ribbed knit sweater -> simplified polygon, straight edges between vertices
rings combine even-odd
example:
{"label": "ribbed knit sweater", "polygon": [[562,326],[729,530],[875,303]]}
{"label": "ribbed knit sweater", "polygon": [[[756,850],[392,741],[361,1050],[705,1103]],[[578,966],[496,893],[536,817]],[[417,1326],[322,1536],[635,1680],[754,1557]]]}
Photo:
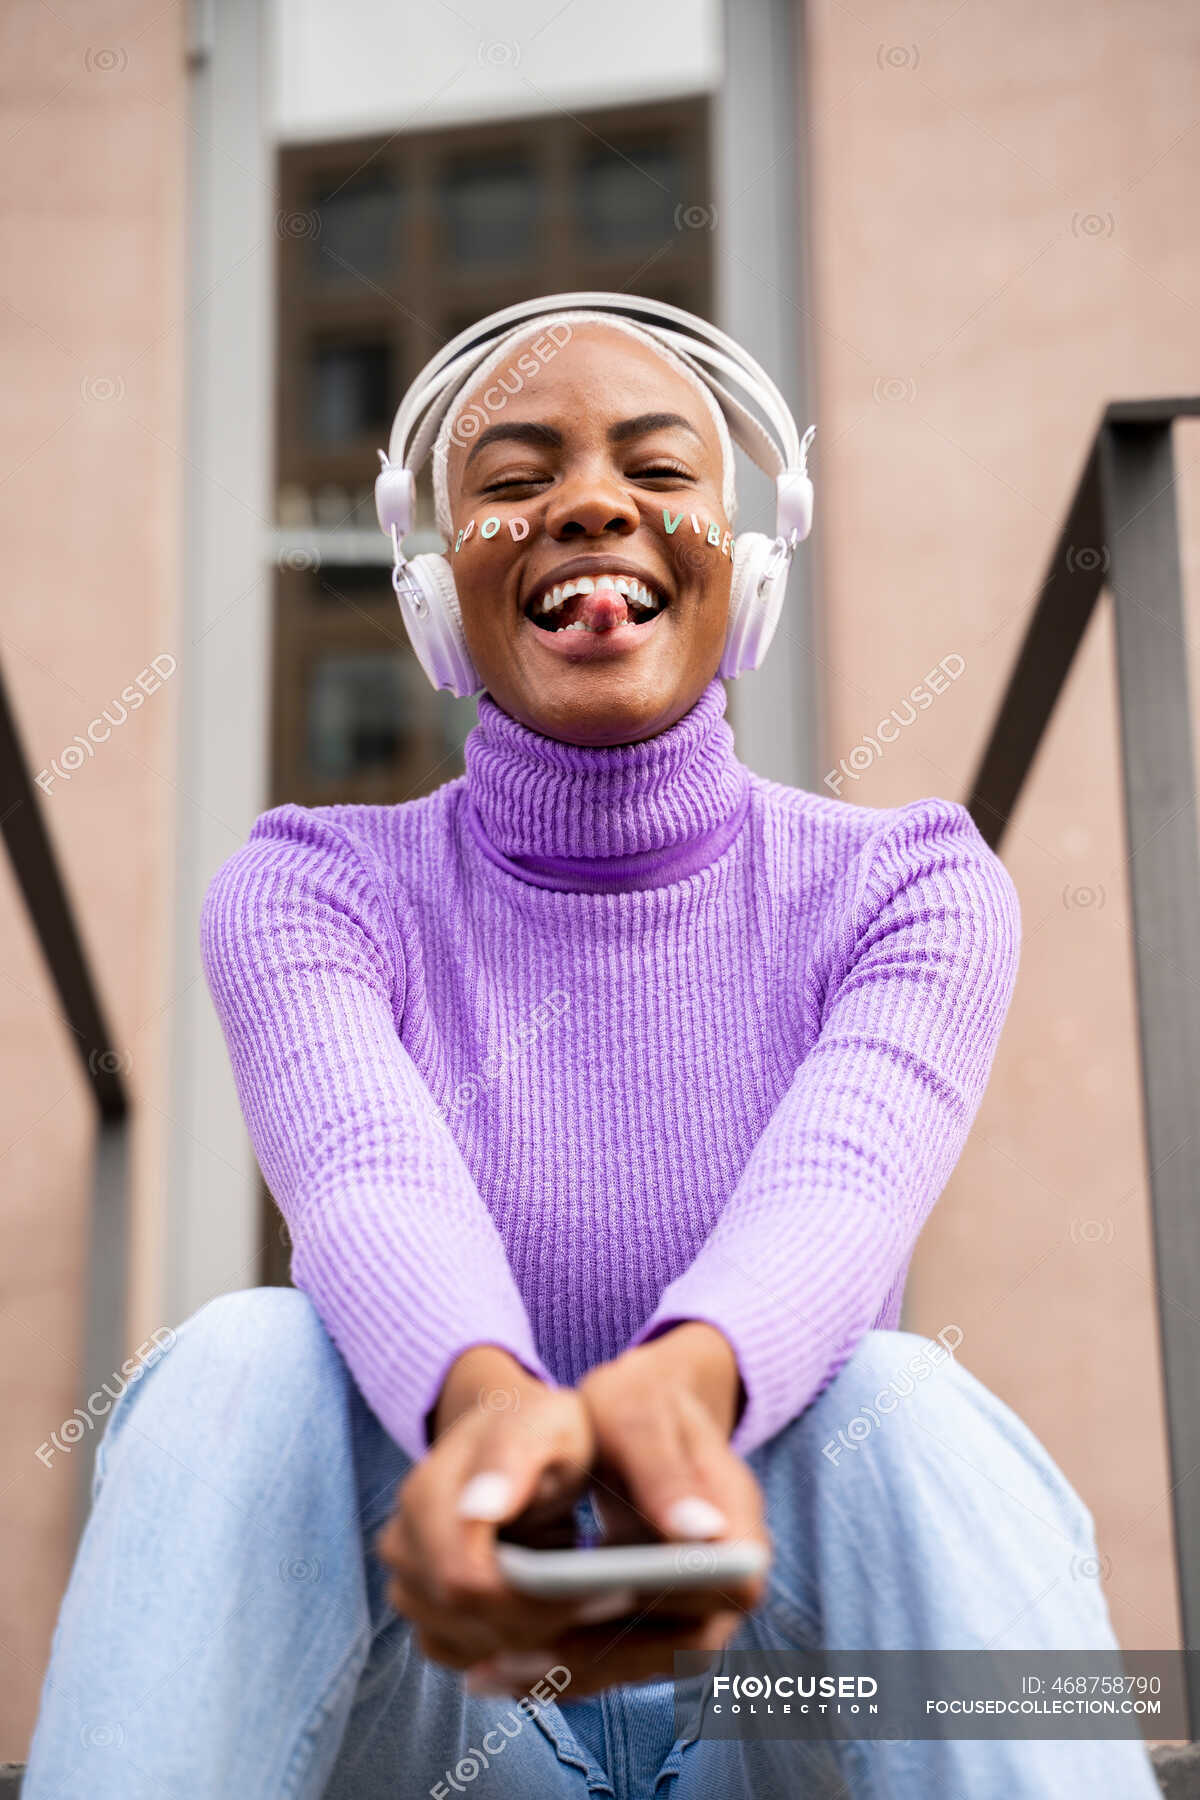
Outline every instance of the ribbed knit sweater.
{"label": "ribbed knit sweater", "polygon": [[499,1344],[542,1380],[562,1384],[684,1319],[708,1320],[732,1343],[747,1397],[730,1443],[745,1455],[806,1408],[873,1326],[895,1327],[914,1242],[961,1151],[984,1089],[1016,976],[1021,930],[1016,888],[960,803],[934,797],[879,810],[760,778],[737,758],[722,680],[714,678],[691,711],[656,737],[617,747],[579,747],[535,733],[481,693],[461,776],[404,804],[273,807],[209,881],[201,914],[202,957],[253,1147],[292,1236],[292,1268],[382,1426],[413,1459],[429,1448],[425,1425],[453,1359],[474,1343]]}

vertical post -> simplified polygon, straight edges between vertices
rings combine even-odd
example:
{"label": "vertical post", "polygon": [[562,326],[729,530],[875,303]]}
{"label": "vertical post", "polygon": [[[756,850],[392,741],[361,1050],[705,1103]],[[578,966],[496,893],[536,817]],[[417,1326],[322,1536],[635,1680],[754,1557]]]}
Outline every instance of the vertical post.
{"label": "vertical post", "polygon": [[[805,6],[795,0],[740,0],[724,6],[724,75],[715,103],[716,323],[746,346],[770,373],[796,416],[800,433],[813,420],[808,269],[807,121],[803,117]],[[814,601],[820,538],[822,441],[819,433],[813,447],[813,470],[817,484],[817,529],[793,557],[784,605],[772,647],[762,666],[729,684],[729,713],[742,759],[762,775],[799,787],[816,788],[821,778],[820,663]],[[739,449],[736,453],[740,507],[737,529],[775,530],[775,489]]]}
{"label": "vertical post", "polygon": [[[273,209],[272,33],[284,28],[283,12],[261,0],[197,0],[190,59],[187,205],[186,430],[182,475],[182,608],[178,619],[179,669],[173,685],[178,711],[172,941],[170,1059],[171,1126],[165,1148],[162,1257],[153,1304],[158,1320],[173,1326],[226,1288],[254,1284],[259,1272],[259,1173],[237,1097],[226,1047],[202,972],[198,924],[206,886],[216,868],[246,840],[256,815],[268,806],[272,571],[268,556],[275,511],[271,457],[272,292],[281,237]],[[219,483],[195,474],[219,468]]]}
{"label": "vertical post", "polygon": [[[77,1544],[87,1522],[96,1449],[105,1430],[115,1394],[119,1396],[124,1342],[130,1226],[130,1134],[126,1117],[98,1120],[94,1147],[88,1252],[86,1306],[82,1345],[84,1382],[79,1404],[92,1417],[93,1424],[75,1448],[75,1536]],[[98,1396],[95,1409],[87,1405],[92,1396]]]}
{"label": "vertical post", "polygon": [[[1170,417],[1152,422],[1105,423],[1099,441],[1108,584],[1114,601],[1126,835],[1133,920],[1142,1079],[1171,1468],[1178,1589],[1185,1650],[1200,1650],[1200,1410],[1196,1392],[1200,1357],[1200,864]],[[1194,1738],[1200,1721],[1200,1658],[1188,1658],[1189,1730]]]}

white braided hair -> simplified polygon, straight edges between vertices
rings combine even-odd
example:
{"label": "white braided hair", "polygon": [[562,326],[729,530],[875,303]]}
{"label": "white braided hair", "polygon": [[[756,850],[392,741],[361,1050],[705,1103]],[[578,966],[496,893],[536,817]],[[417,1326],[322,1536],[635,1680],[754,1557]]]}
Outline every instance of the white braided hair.
{"label": "white braided hair", "polygon": [[523,323],[501,337],[481,362],[462,376],[440,425],[432,452],[435,513],[438,530],[448,539],[454,535],[448,491],[447,469],[454,428],[468,394],[476,390],[497,367],[512,359],[517,345],[545,333],[552,326],[596,323],[623,332],[652,349],[680,375],[700,397],[713,421],[721,447],[723,466],[722,505],[731,528],[737,511],[735,460],[728,425],[711,389],[673,350],[630,320],[599,311],[578,309],[543,315],[532,324]]}

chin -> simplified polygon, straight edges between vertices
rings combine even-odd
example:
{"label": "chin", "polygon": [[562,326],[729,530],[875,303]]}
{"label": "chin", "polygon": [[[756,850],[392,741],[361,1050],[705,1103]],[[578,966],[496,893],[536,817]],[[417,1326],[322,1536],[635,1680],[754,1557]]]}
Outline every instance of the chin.
{"label": "chin", "polygon": [[[682,677],[647,678],[646,671],[581,665],[566,667],[549,680],[542,674],[534,691],[528,681],[522,684],[522,704],[516,715],[543,735],[582,745],[606,746],[632,742],[660,733],[689,709],[706,683],[694,695],[691,682]],[[496,701],[507,710],[514,711],[501,700]]]}

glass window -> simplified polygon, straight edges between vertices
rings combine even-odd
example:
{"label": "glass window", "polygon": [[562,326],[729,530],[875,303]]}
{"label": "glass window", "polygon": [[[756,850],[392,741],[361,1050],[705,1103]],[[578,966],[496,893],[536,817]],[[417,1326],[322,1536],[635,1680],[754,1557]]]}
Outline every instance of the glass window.
{"label": "glass window", "polygon": [[663,241],[676,230],[675,211],[681,200],[685,202],[683,160],[671,145],[659,143],[629,145],[624,155],[609,147],[585,156],[575,169],[575,215],[583,248],[604,251]]}
{"label": "glass window", "polygon": [[390,568],[378,565],[337,563],[321,569],[320,573],[309,578],[304,596],[305,605],[319,607],[350,605],[359,608],[380,605],[393,606],[397,604],[390,577]]}
{"label": "glass window", "polygon": [[383,427],[390,427],[394,409],[390,346],[385,342],[327,342],[314,345],[310,363],[310,439],[314,446],[326,449],[348,444]]}
{"label": "glass window", "polygon": [[454,262],[470,266],[527,259],[533,252],[541,200],[540,174],[525,157],[455,160],[447,165],[441,186],[440,211],[443,219],[448,254]]}
{"label": "glass window", "polygon": [[309,774],[321,781],[340,780],[374,770],[394,768],[409,753],[411,736],[407,723],[413,698],[410,678],[420,669],[406,652],[335,651],[324,654],[311,667],[306,710],[306,752]]}
{"label": "glass window", "polygon": [[395,266],[398,246],[402,244],[405,221],[405,199],[394,170],[374,166],[348,180],[335,171],[310,183],[307,203],[294,229],[308,238],[309,276],[315,283],[335,285],[352,284],[357,276],[383,280]]}

